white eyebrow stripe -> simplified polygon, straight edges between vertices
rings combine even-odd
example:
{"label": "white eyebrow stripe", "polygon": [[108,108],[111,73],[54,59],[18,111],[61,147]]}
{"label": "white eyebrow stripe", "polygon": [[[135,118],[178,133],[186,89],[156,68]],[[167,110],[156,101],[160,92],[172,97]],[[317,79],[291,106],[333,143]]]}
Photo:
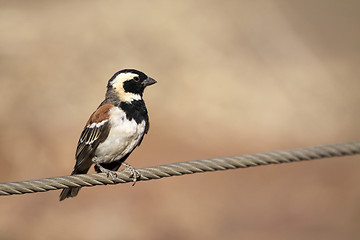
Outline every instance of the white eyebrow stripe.
{"label": "white eyebrow stripe", "polygon": [[127,72],[125,73],[121,73],[116,76],[115,79],[112,80],[113,85],[114,84],[118,83],[122,83],[126,81],[134,78],[135,77],[139,77],[139,75],[135,73]]}
{"label": "white eyebrow stripe", "polygon": [[124,87],[123,89],[123,84],[125,81],[133,79],[135,77],[139,77],[139,75],[134,73],[128,72],[124,73],[121,73],[116,76],[111,82],[111,84],[115,90],[118,94],[121,101],[124,102],[131,102],[134,100],[140,100],[142,99],[141,95],[129,92],[125,92]]}

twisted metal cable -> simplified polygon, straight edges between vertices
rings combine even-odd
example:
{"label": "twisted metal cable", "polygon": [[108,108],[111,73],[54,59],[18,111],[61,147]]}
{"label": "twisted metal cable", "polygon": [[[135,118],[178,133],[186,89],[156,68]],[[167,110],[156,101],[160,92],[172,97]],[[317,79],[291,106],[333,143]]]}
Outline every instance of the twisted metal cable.
{"label": "twisted metal cable", "polygon": [[[231,169],[252,167],[264,165],[295,162],[325,158],[336,157],[358,154],[360,153],[360,142],[346,143],[308,147],[290,150],[284,150],[261,153],[248,154],[230,157],[224,157],[182,162],[166,165],[137,169],[141,176],[137,181],[145,181],[153,179],[158,179],[166,177],[205,172]],[[108,178],[105,173],[85,174],[81,174],[77,175],[47,178],[36,180],[0,183],[0,195],[7,195],[31,193],[48,191],[71,187],[88,187],[98,185],[102,185],[132,182],[133,180],[130,176],[130,172],[126,170],[117,172],[117,179]]]}

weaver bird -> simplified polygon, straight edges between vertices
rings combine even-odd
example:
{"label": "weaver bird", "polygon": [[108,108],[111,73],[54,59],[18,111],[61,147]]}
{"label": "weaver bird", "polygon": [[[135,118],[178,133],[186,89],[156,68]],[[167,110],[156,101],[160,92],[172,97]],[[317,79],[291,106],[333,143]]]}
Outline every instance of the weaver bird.
{"label": "weaver bird", "polygon": [[[144,135],[149,131],[149,119],[147,109],[143,97],[143,92],[146,87],[156,83],[156,81],[138,70],[130,69],[125,69],[115,73],[108,82],[105,99],[90,117],[85,126],[78,142],[75,156],[76,162],[71,175],[80,174],[86,174],[90,168],[92,164],[95,164],[95,171],[105,173],[115,179],[117,171],[122,164],[130,170],[135,183],[140,174],[131,166],[124,162],[137,146],[141,145]],[[71,187],[62,190],[60,197],[60,201],[68,198],[75,197],[78,193],[81,187]]]}

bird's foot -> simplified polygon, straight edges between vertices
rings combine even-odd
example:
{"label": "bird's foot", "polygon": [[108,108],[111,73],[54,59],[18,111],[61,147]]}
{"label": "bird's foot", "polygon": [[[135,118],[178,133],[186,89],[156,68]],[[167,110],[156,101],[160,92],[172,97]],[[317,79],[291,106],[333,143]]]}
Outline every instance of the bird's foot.
{"label": "bird's foot", "polygon": [[130,177],[131,178],[133,178],[133,182],[132,186],[134,186],[136,184],[137,178],[138,180],[141,176],[141,174],[133,167],[131,165],[124,162],[122,162],[122,166],[123,165],[126,167],[125,170],[129,170],[131,174]]}
{"label": "bird's foot", "polygon": [[108,179],[110,177],[113,179],[111,180],[115,180],[118,176],[117,172],[116,171],[112,171],[108,169],[105,168],[98,163],[96,163],[96,165],[102,173],[106,173]]}

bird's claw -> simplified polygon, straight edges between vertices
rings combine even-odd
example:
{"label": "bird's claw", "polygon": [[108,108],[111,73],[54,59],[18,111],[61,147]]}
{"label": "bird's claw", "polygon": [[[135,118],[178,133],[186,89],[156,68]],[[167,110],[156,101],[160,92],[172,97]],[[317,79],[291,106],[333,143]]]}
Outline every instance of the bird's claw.
{"label": "bird's claw", "polygon": [[109,176],[113,179],[111,180],[115,180],[118,176],[118,175],[115,171],[107,170],[106,175],[107,173],[107,178],[109,178]]}
{"label": "bird's claw", "polygon": [[133,167],[129,164],[123,162],[122,164],[127,168],[124,170],[129,170],[130,172],[130,178],[133,178],[133,182],[132,186],[134,186],[136,183],[138,178],[139,179],[141,176],[141,174]]}
{"label": "bird's claw", "polygon": [[112,171],[103,167],[99,164],[98,163],[96,164],[98,168],[99,168],[101,172],[106,174],[108,179],[110,177],[111,177],[113,181],[114,180],[118,177],[118,175],[116,171]]}

